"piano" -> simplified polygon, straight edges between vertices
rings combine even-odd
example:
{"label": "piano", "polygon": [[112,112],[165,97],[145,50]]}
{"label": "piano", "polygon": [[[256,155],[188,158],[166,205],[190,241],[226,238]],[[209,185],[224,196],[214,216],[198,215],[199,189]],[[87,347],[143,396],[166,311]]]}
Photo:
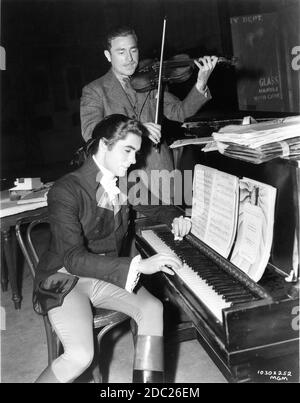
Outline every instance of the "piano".
{"label": "piano", "polygon": [[[137,247],[142,256],[147,257],[159,252],[171,251],[183,260],[183,267],[172,276],[162,273],[155,276],[155,288],[159,288],[163,297],[186,315],[190,331],[187,338],[196,337],[229,382],[299,382],[299,228],[300,166],[298,161],[278,159],[258,165],[250,164],[223,156],[216,152],[204,154],[200,152],[198,146],[190,146],[186,160],[191,165],[183,169],[191,169],[196,162],[213,167],[238,176],[245,176],[271,185],[277,188],[273,242],[270,259],[263,276],[258,283],[254,282],[241,270],[197,238],[192,234],[187,235],[183,241],[174,241],[173,235],[167,226],[142,220],[138,227],[136,238]],[[178,323],[178,330],[188,328]]]}

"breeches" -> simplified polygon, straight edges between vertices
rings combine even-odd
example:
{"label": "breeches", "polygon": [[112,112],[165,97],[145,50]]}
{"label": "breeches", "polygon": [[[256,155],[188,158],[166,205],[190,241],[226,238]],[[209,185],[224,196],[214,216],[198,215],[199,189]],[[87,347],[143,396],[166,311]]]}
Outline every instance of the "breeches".
{"label": "breeches", "polygon": [[87,369],[93,360],[94,352],[93,323],[93,316],[91,308],[91,304],[95,307],[106,309],[110,309],[122,312],[133,318],[136,322],[138,326],[138,335],[163,336],[163,307],[161,302],[153,296],[143,287],[135,294],[109,283],[95,279],[81,277],[78,281],[76,285],[72,290],[65,298],[62,306],[51,309],[48,313],[49,319],[64,348],[64,353],[55,360],[52,364],[52,370],[59,381],[64,382],[71,382]]}

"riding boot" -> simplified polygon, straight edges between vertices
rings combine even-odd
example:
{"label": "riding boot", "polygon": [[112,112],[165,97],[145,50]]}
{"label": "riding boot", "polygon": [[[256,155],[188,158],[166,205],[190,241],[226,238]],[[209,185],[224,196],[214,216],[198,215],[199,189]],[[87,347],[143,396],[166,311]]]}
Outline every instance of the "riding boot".
{"label": "riding boot", "polygon": [[133,370],[133,383],[164,383],[164,359],[163,336],[156,336],[138,335],[136,340],[135,351],[134,363]]}

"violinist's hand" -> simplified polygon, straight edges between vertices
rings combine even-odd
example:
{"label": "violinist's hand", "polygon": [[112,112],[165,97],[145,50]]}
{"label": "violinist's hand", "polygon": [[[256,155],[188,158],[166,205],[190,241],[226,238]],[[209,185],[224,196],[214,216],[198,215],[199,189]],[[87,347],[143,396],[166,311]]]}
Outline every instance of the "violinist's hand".
{"label": "violinist's hand", "polygon": [[148,123],[144,123],[144,125],[147,129],[149,133],[149,138],[154,144],[158,144],[160,142],[161,138],[161,125],[153,123],[154,122],[146,122]]}
{"label": "violinist's hand", "polygon": [[181,269],[182,263],[180,260],[175,254],[167,253],[159,253],[148,258],[140,260],[138,271],[144,274],[153,274],[160,271],[173,275],[174,273],[172,269],[177,270]]}
{"label": "violinist's hand", "polygon": [[174,235],[174,240],[182,240],[184,236],[188,234],[190,232],[192,224],[191,225],[191,220],[187,217],[180,216],[175,218],[172,223],[172,232]]}
{"label": "violinist's hand", "polygon": [[205,56],[201,58],[198,58],[200,59],[194,61],[196,65],[197,65],[199,69],[196,87],[200,92],[205,92],[207,84],[208,79],[215,67],[218,59],[216,56]]}

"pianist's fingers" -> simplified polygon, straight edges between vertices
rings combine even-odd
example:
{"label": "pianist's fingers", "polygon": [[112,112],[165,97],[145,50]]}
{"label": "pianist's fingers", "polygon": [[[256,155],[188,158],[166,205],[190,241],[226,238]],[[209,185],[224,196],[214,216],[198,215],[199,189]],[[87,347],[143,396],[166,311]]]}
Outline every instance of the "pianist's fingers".
{"label": "pianist's fingers", "polygon": [[[171,254],[165,253],[160,253],[155,255],[157,260],[157,271],[161,270],[161,267],[177,270],[179,270],[181,268],[182,264],[181,260],[174,254],[174,255],[170,253]],[[168,272],[169,271],[163,270],[164,271]]]}
{"label": "pianist's fingers", "polygon": [[191,220],[187,217],[186,217],[181,216],[174,219],[172,225],[172,231],[174,235],[174,239],[177,240],[182,240],[182,238],[190,232],[191,228]]}
{"label": "pianist's fingers", "polygon": [[174,275],[174,271],[170,268],[167,266],[161,266],[160,269],[160,271],[162,271],[168,274],[173,275]]}
{"label": "pianist's fingers", "polygon": [[174,274],[171,269],[178,270],[181,268],[182,264],[179,258],[175,254],[167,253],[159,253],[149,258],[141,260],[139,264],[139,271],[144,274],[151,274],[155,273],[159,271],[163,271],[170,274]]}

